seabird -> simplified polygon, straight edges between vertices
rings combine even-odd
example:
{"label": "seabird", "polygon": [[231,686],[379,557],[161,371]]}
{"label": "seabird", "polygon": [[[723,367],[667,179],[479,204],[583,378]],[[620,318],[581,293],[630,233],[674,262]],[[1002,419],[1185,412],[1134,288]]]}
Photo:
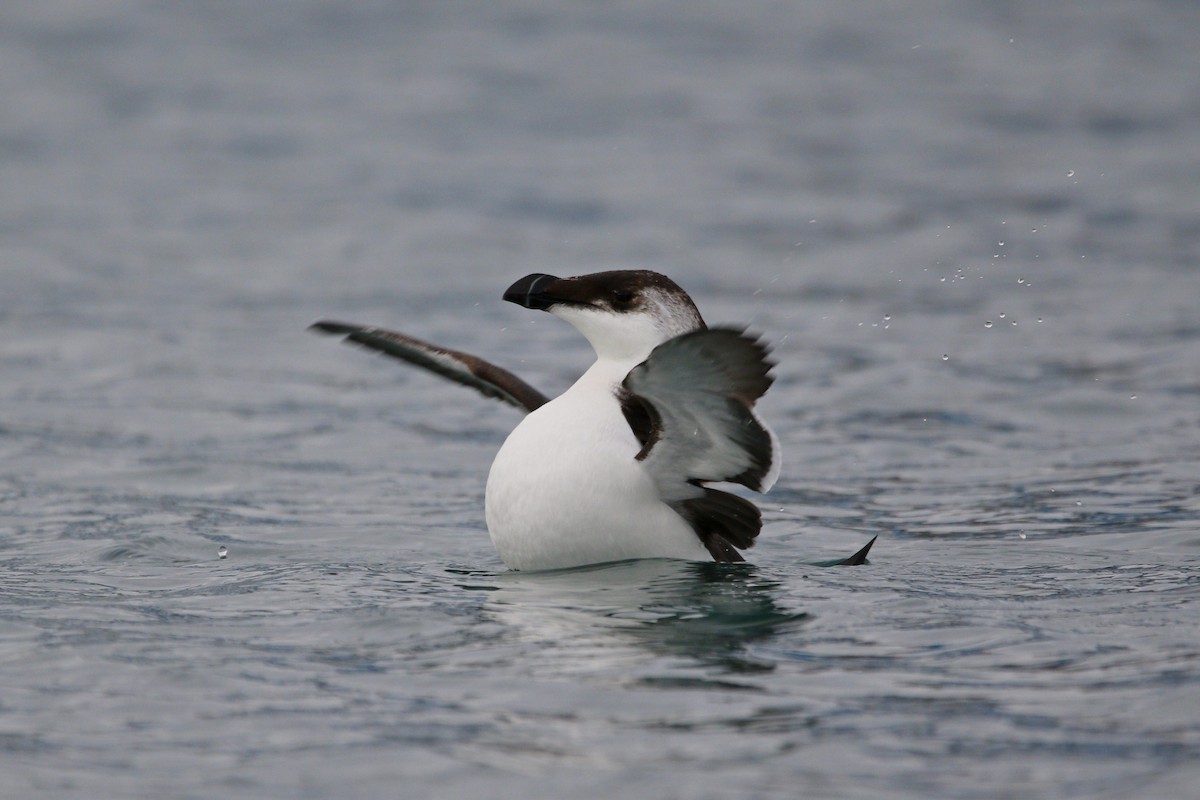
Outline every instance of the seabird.
{"label": "seabird", "polygon": [[[753,407],[773,382],[768,347],[757,336],[735,327],[708,327],[688,294],[666,276],[647,270],[626,270],[563,278],[536,273],[517,280],[502,298],[530,309],[548,312],[572,324],[593,345],[597,361],[563,394],[552,400],[511,373],[477,357],[381,328],[321,320],[310,327],[414,364],[527,412],[496,455],[487,480],[485,506],[488,531],[505,565],[513,570],[544,570],[639,558],[668,558],[728,562],[741,561],[761,530],[761,513],[750,500],[707,484],[736,483],[758,493],[769,491],[780,471],[779,443]],[[874,538],[861,551],[839,563],[862,564]]]}

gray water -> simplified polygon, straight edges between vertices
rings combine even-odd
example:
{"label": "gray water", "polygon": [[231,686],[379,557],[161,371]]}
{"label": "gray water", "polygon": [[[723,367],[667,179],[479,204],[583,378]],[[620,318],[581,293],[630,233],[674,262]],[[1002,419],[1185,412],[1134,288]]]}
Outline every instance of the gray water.
{"label": "gray water", "polygon": [[[10,0],[0,6],[0,797],[144,797],[1195,798],[1200,774],[1200,6],[1185,2],[548,2]],[[687,287],[710,322],[747,322],[774,342],[778,381],[760,406],[786,448],[783,477],[762,503],[767,524],[748,566],[645,561],[543,575],[506,574],[488,541],[482,511],[485,472],[518,413],[436,379],[303,331],[320,316],[386,325],[491,358],[551,393],[564,389],[589,363],[588,345],[567,325],[498,300],[517,276],[650,266]],[[822,569],[808,563],[848,554],[878,534],[871,565]]]}

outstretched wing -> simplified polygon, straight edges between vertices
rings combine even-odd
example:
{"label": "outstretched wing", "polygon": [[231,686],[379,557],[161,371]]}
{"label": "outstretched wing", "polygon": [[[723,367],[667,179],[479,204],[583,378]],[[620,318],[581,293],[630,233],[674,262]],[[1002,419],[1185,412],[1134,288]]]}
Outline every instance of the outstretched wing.
{"label": "outstretched wing", "polygon": [[657,347],[646,360],[631,370],[622,385],[628,401],[640,400],[651,421],[638,457],[651,473],[663,498],[679,498],[685,483],[724,481],[738,483],[761,493],[770,488],[778,474],[778,444],[752,407],[773,382],[767,347],[756,338],[736,329],[713,328],[694,331],[674,338]]}
{"label": "outstretched wing", "polygon": [[643,446],[637,456],[649,472],[661,497],[688,521],[717,561],[743,560],[735,548],[750,548],[761,527],[761,514],[753,504],[740,497],[703,486],[707,482],[735,482],[762,493],[770,488],[778,475],[780,463],[778,442],[752,408],[773,382],[767,347],[757,338],[737,329],[713,328],[690,332],[669,340],[654,350],[646,361],[633,368],[622,384],[621,401],[627,419]]}
{"label": "outstretched wing", "polygon": [[326,320],[312,324],[309,329],[328,334],[343,336],[345,340],[424,368],[452,381],[475,389],[488,397],[495,398],[528,412],[535,410],[550,399],[511,373],[475,356],[435,345],[407,335],[385,329]]}

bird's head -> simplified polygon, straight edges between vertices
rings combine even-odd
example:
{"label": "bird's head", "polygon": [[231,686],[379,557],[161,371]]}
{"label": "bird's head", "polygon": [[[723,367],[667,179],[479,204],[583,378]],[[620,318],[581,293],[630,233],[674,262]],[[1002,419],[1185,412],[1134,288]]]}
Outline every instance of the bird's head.
{"label": "bird's head", "polygon": [[531,309],[544,310],[569,322],[589,340],[600,359],[642,361],[658,345],[678,335],[706,327],[702,317],[687,293],[667,277],[649,270],[623,270],[603,272],[567,278],[535,273],[518,280],[503,294],[503,299]]}

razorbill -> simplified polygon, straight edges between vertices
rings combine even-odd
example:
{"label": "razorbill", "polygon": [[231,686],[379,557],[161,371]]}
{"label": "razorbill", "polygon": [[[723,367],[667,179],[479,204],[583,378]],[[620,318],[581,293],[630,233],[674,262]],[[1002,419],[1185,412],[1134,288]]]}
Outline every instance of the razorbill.
{"label": "razorbill", "polygon": [[[392,331],[332,321],[320,321],[310,327],[412,363],[529,412],[503,444],[492,465],[486,485],[485,508],[489,533],[504,563],[512,570],[547,570],[637,558],[743,561],[740,551],[753,546],[762,524],[759,508],[745,498],[706,485],[711,482],[737,483],[758,493],[770,490],[780,471],[779,443],[753,407],[773,382],[767,345],[741,328],[707,327],[691,298],[670,279],[653,271],[607,271],[569,278],[533,273],[512,284],[502,298],[530,309],[546,311],[572,324],[593,345],[597,360],[571,388],[552,400],[514,375],[479,358]],[[842,563],[863,563],[869,545]]]}

